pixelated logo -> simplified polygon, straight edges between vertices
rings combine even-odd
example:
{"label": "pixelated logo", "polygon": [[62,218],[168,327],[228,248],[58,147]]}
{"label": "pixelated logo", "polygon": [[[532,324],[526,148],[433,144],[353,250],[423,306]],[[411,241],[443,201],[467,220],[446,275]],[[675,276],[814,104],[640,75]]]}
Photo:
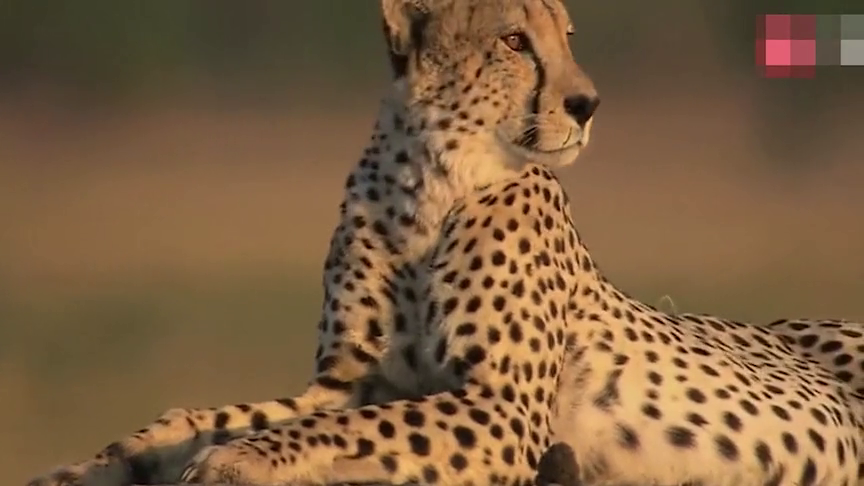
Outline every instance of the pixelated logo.
{"label": "pixelated logo", "polygon": [[757,20],[756,51],[756,62],[765,77],[774,78],[814,78],[817,66],[841,66],[864,65],[864,15],[813,15],[791,14],[769,14],[760,16]]}
{"label": "pixelated logo", "polygon": [[816,57],[816,15],[808,15],[768,14],[760,17],[757,27],[757,46],[756,59],[766,77],[777,78],[811,78],[815,75]]}

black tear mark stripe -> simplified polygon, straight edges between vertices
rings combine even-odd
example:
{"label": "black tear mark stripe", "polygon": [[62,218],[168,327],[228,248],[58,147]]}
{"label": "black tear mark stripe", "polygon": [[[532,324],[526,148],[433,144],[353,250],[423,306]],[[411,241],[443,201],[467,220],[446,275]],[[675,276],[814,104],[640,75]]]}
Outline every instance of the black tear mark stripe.
{"label": "black tear mark stripe", "polygon": [[[536,147],[539,142],[539,133],[536,124],[536,116],[540,111],[540,99],[547,82],[547,74],[545,68],[534,47],[533,43],[529,37],[523,33],[527,45],[524,52],[532,62],[535,75],[535,83],[532,92],[532,96],[528,103],[528,116],[524,119],[522,133],[517,143],[529,148]],[[526,22],[530,24],[532,15],[527,6],[523,6],[523,11],[526,18]]]}
{"label": "black tear mark stripe", "polygon": [[[539,129],[536,125],[536,117],[540,112],[540,100],[548,81],[546,69],[542,61],[538,55],[531,40],[526,37],[528,44],[526,51],[533,64],[536,78],[533,90],[533,95],[529,103],[529,112],[531,116],[525,120],[526,125],[521,138],[521,143],[525,146],[530,148],[538,146],[539,140]],[[557,25],[557,17],[552,6],[545,2],[541,2],[548,14]],[[529,24],[531,15],[527,7],[523,7]]]}
{"label": "black tear mark stripe", "polygon": [[527,56],[531,59],[535,74],[535,84],[532,91],[532,95],[528,105],[529,116],[524,119],[523,124],[524,124],[523,133],[520,139],[520,143],[527,147],[536,147],[539,141],[539,135],[536,117],[540,111],[540,99],[547,83],[547,75],[546,70],[541,60],[537,54],[530,39],[526,37],[526,41],[528,45],[526,50]]}

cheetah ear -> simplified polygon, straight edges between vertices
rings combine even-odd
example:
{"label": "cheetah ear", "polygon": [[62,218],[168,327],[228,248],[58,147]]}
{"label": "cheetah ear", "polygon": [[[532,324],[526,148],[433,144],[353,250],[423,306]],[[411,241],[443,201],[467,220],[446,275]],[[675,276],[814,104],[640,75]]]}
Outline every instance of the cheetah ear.
{"label": "cheetah ear", "polygon": [[384,32],[390,53],[391,62],[395,76],[399,78],[406,74],[410,54],[422,47],[423,37],[423,31],[429,19],[429,9],[428,0],[380,0],[384,26]]}

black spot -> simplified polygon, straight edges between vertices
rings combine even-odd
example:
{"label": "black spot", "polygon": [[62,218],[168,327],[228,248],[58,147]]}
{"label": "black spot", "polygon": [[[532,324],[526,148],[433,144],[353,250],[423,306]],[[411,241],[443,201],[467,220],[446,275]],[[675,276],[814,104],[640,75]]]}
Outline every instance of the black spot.
{"label": "black spot", "polygon": [[455,415],[458,411],[458,409],[453,403],[445,401],[441,401],[436,404],[438,411],[445,415],[450,416]]}
{"label": "black spot", "polygon": [[798,451],[798,445],[797,441],[793,435],[788,432],[783,432],[781,436],[784,446],[787,451],[792,454],[796,454]]}
{"label": "black spot", "polygon": [[658,419],[658,420],[662,418],[662,413],[657,407],[649,403],[645,403],[647,404],[643,404],[642,409],[643,414],[644,414],[650,418],[654,419]]}
{"label": "black spot", "polygon": [[781,486],[785,477],[786,470],[784,466],[780,465],[776,470],[767,480],[764,484],[764,486]]}
{"label": "black spot", "polygon": [[[335,446],[341,449],[346,449],[347,447],[347,443],[345,439],[340,435],[338,435],[334,434],[332,438],[334,446]],[[289,444],[290,448],[291,444]],[[299,452],[299,450],[296,451]]]}
{"label": "black spot", "polygon": [[459,453],[454,453],[450,458],[450,463],[451,467],[458,472],[462,471],[466,468],[468,464],[467,460],[463,454]]}
{"label": "black spot", "polygon": [[827,418],[823,412],[817,409],[813,408],[812,410],[811,408],[811,413],[812,417],[818,421],[821,425],[827,425]]}
{"label": "black spot", "polygon": [[378,425],[378,430],[382,437],[387,438],[393,438],[395,435],[395,428],[393,424],[386,420],[382,420]]}
{"label": "black spot", "polygon": [[686,392],[686,396],[692,401],[700,404],[706,402],[706,397],[704,393],[697,389],[693,388],[689,388]]}
{"label": "black spot", "polygon": [[513,447],[508,445],[502,451],[502,459],[506,464],[511,465],[515,465],[515,451]]}
{"label": "black spot", "polygon": [[469,313],[474,313],[478,311],[482,304],[480,297],[476,296],[470,298],[466,304],[465,310]]}
{"label": "black spot", "polygon": [[805,464],[798,486],[812,486],[815,482],[817,474],[817,470],[816,466],[814,462],[811,458],[808,458]]}
{"label": "black spot", "polygon": [[845,447],[842,439],[838,438],[836,444],[836,449],[838,462],[841,466],[846,464],[846,456]]}
{"label": "black spot", "polygon": [[373,441],[363,438],[357,439],[357,453],[351,457],[356,458],[361,458],[370,456],[374,454],[375,450],[375,444]]}
{"label": "black spot", "polygon": [[516,434],[517,437],[522,438],[524,435],[524,426],[521,421],[517,418],[510,419],[510,425],[512,432]]}
{"label": "black spot", "polygon": [[471,336],[475,334],[477,330],[476,324],[468,322],[470,323],[463,323],[457,326],[456,331],[456,336]]}
{"label": "black spot", "polygon": [[618,441],[621,446],[626,449],[631,450],[639,449],[640,445],[640,440],[635,430],[627,425],[621,424],[617,424],[616,426],[618,433]]}
{"label": "black spot", "polygon": [[720,376],[718,372],[713,368],[705,364],[700,364],[699,367],[706,375],[714,377],[718,377]]}
{"label": "black spot", "polygon": [[687,414],[687,421],[696,426],[701,427],[708,424],[708,421],[701,415],[697,413],[691,412]]}
{"label": "black spot", "polygon": [[453,432],[454,436],[462,448],[468,449],[473,448],[476,444],[476,436],[474,432],[469,428],[462,426],[457,426],[453,428]]}
{"label": "black spot", "polygon": [[425,457],[430,454],[430,441],[428,437],[424,435],[414,432],[416,433],[411,433],[408,437],[409,444],[412,451],[416,455]]}
{"label": "black spot", "polygon": [[843,346],[840,341],[833,340],[823,343],[820,347],[820,351],[824,353],[832,353],[841,350]]}
{"label": "black spot", "polygon": [[670,444],[679,448],[691,448],[695,446],[695,436],[693,432],[685,427],[677,426],[671,426],[666,429],[666,437]]}
{"label": "black spot", "polygon": [[475,365],[481,363],[485,360],[487,356],[486,351],[482,346],[478,345],[473,345],[467,349],[465,356],[465,360],[470,364]]}
{"label": "black spot", "polygon": [[755,451],[756,456],[763,470],[764,471],[768,471],[770,467],[773,460],[771,452],[769,446],[763,441],[760,440],[756,442]]}
{"label": "black spot", "polygon": [[472,408],[469,412],[469,417],[476,423],[480,425],[485,425],[489,424],[490,420],[490,415],[486,411],[476,408]]}
{"label": "black spot", "polygon": [[398,464],[396,460],[393,456],[388,455],[381,457],[380,461],[385,470],[390,473],[395,473],[398,468]]}
{"label": "black spot", "polygon": [[403,420],[405,424],[414,427],[422,427],[425,423],[425,416],[422,412],[415,410],[407,410],[403,415]]}
{"label": "black spot", "polygon": [[434,484],[438,483],[439,475],[436,468],[432,465],[428,465],[423,467],[422,473],[425,484]]}
{"label": "black spot", "polygon": [[759,412],[757,408],[749,401],[745,399],[741,399],[739,403],[744,411],[753,416],[757,416]]}
{"label": "black spot", "polygon": [[499,295],[500,296],[496,296],[493,300],[493,306],[495,310],[501,312],[505,308],[506,304],[506,299],[503,297]]}
{"label": "black spot", "polygon": [[226,427],[230,419],[230,415],[224,411],[220,411],[215,415],[214,424],[214,428],[218,429],[222,429]]}
{"label": "black spot", "polygon": [[269,422],[266,414],[260,410],[256,410],[253,414],[251,418],[251,425],[252,429],[257,431],[262,430],[269,428]]}
{"label": "black spot", "polygon": [[295,400],[292,398],[281,398],[281,399],[274,400],[281,405],[292,410],[298,411],[298,407]]}
{"label": "black spot", "polygon": [[824,453],[825,449],[825,441],[823,437],[816,431],[812,429],[808,429],[808,435],[811,441],[814,445],[819,451]]}
{"label": "black spot", "polygon": [[818,336],[811,334],[809,335],[805,335],[799,338],[799,345],[804,348],[810,348],[818,342]]}
{"label": "black spot", "polygon": [[724,435],[717,435],[714,440],[718,453],[724,458],[730,461],[734,461],[738,459],[739,455],[739,452],[737,447],[731,439]]}
{"label": "black spot", "polygon": [[791,418],[788,412],[783,408],[777,405],[772,405],[771,408],[775,415],[779,418],[785,421],[790,421]]}
{"label": "black spot", "polygon": [[491,257],[491,261],[494,266],[503,266],[506,262],[506,256],[501,250],[497,250],[492,253]]}
{"label": "black spot", "polygon": [[739,417],[733,413],[728,411],[723,413],[723,420],[726,425],[732,430],[737,432],[740,431],[743,425]]}
{"label": "black spot", "polygon": [[520,343],[523,338],[523,334],[521,326],[518,322],[512,322],[509,328],[509,335],[511,339],[514,343]]}

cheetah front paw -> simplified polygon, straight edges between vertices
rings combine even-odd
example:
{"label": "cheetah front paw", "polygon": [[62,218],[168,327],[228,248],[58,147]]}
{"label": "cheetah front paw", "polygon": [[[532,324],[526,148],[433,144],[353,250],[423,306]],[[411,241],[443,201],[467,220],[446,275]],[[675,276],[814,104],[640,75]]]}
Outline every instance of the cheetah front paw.
{"label": "cheetah front paw", "polygon": [[59,468],[43,476],[37,477],[29,481],[26,486],[130,486],[131,480],[127,469],[120,461],[112,460],[90,460]]}
{"label": "cheetah front paw", "polygon": [[194,483],[241,484],[253,486],[269,486],[291,484],[295,486],[329,484],[327,469],[324,466],[328,455],[326,451],[316,451],[315,461],[304,461],[297,457],[284,454],[280,443],[253,436],[249,439],[240,439],[221,445],[207,447],[198,452],[186,466],[181,476],[181,483]]}
{"label": "cheetah front paw", "polygon": [[240,483],[255,486],[266,486],[285,482],[278,479],[276,468],[267,457],[265,452],[257,452],[254,448],[238,447],[239,444],[230,443],[224,445],[210,446],[203,449],[188,463],[181,476],[181,483]]}

